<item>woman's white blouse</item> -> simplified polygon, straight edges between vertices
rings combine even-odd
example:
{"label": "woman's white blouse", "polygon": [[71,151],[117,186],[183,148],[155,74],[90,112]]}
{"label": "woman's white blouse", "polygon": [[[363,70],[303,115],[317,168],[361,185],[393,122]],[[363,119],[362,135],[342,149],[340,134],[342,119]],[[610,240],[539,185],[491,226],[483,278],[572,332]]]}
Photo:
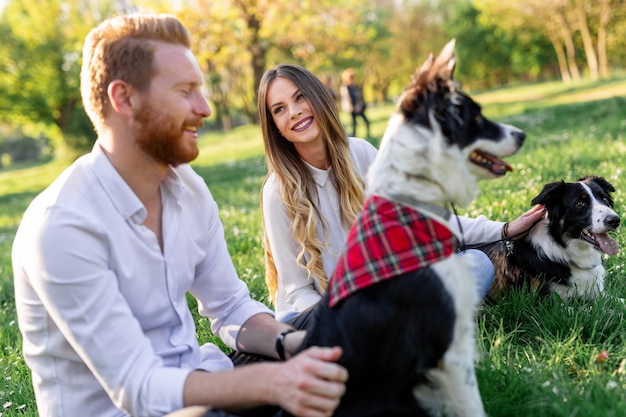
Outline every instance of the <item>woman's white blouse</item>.
{"label": "woman's white blouse", "polygon": [[[298,264],[296,258],[301,246],[294,241],[291,231],[291,224],[281,198],[278,182],[275,176],[271,174],[263,189],[263,208],[265,228],[278,273],[278,289],[275,305],[276,316],[279,320],[292,311],[301,311],[316,303],[321,298],[317,277],[310,276],[302,263]],[[340,208],[337,191],[330,177],[330,170],[320,170],[308,164],[316,183],[318,198],[317,206],[327,225],[327,234],[325,238],[321,222],[318,222],[317,236],[328,244],[322,253],[322,259],[326,275],[331,276],[350,228],[343,227],[341,223]],[[364,178],[369,167],[377,152],[376,148],[364,139],[350,137],[350,152],[359,174]]]}

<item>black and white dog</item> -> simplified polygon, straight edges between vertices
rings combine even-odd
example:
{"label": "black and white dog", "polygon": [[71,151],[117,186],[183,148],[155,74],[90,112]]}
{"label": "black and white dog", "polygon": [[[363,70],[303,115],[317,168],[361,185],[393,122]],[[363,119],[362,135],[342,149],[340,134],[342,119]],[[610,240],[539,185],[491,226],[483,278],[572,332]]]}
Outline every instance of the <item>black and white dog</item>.
{"label": "black and white dog", "polygon": [[324,297],[315,308],[313,321],[302,346],[341,346],[344,353],[339,362],[349,370],[348,388],[334,417],[378,417],[439,415],[480,417],[485,415],[475,376],[475,310],[478,299],[468,260],[455,255],[459,240],[448,228],[451,204],[468,205],[478,193],[477,179],[503,176],[511,167],[499,158],[515,154],[523,144],[525,134],[517,128],[493,122],[484,117],[478,104],[456,87],[453,76],[455,66],[454,41],[450,41],[435,60],[432,54],[417,72],[398,102],[397,112],[391,117],[377,156],[368,174],[368,197],[363,210],[350,232],[346,246]]}
{"label": "black and white dog", "polygon": [[541,295],[556,293],[564,300],[574,297],[591,300],[604,291],[605,270],[602,260],[603,254],[614,255],[619,251],[616,241],[607,234],[616,231],[620,224],[620,218],[614,210],[614,202],[611,195],[615,190],[612,184],[599,176],[586,176],[575,182],[556,182],[545,185],[541,193],[532,200],[531,205],[542,204],[546,209],[546,216],[532,227],[525,238],[515,241],[499,242],[483,249],[491,259],[495,268],[495,279],[489,295],[492,300],[498,299],[507,288],[526,286],[538,290]]}

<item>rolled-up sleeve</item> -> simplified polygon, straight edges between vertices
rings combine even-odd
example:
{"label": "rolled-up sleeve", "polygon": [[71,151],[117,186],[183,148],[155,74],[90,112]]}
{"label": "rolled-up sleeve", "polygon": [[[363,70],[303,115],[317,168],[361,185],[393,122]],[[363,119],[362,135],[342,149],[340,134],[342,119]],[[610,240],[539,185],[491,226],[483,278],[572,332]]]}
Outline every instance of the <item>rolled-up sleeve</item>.
{"label": "rolled-up sleeve", "polygon": [[490,220],[486,217],[482,215],[475,218],[460,216],[453,216],[449,223],[452,229],[465,239],[465,244],[478,244],[497,241],[501,239],[501,232],[504,222]]}

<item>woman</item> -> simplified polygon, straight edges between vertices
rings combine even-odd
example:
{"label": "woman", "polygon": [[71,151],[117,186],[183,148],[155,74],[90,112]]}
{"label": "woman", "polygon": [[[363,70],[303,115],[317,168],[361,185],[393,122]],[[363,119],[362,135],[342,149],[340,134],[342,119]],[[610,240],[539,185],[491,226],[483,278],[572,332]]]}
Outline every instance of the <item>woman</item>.
{"label": "woman", "polygon": [[364,200],[364,176],[377,151],[375,147],[363,139],[348,137],[342,125],[332,97],[327,88],[317,77],[303,67],[285,64],[269,70],[264,75],[259,88],[259,115],[263,133],[268,174],[262,189],[262,206],[265,235],[266,263],[266,279],[271,299],[275,304],[278,319],[284,318],[291,311],[301,311],[316,303],[324,292],[351,225],[360,211]]}
{"label": "woman", "polygon": [[[258,107],[263,136],[268,173],[262,188],[261,197],[264,231],[266,278],[270,299],[274,303],[277,319],[284,321],[315,304],[325,291],[350,227],[361,209],[365,195],[363,179],[378,150],[365,140],[348,136],[341,123],[331,95],[325,85],[311,72],[297,65],[282,64],[266,72],[261,80],[258,96]],[[539,210],[533,209],[511,223],[493,222],[480,215],[477,219],[458,217],[449,223],[461,229],[467,244],[493,241],[505,236],[514,236],[527,229],[540,218]],[[493,265],[483,253],[477,250],[468,250],[464,254],[475,258],[478,291],[481,297],[486,294],[493,280]]]}

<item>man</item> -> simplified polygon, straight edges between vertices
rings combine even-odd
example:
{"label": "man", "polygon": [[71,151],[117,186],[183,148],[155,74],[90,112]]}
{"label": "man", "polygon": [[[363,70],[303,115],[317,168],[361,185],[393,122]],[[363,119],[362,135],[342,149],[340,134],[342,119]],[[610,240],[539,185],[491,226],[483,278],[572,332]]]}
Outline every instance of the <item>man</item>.
{"label": "man", "polygon": [[31,371],[40,416],[159,416],[184,407],[203,405],[225,410],[238,410],[273,404],[299,416],[331,416],[345,389],[347,371],[334,362],[341,356],[340,348],[312,348],[284,362],[266,362],[234,368],[231,359],[212,344],[198,346],[193,319],[185,298],[188,291],[197,298],[200,313],[210,318],[212,331],[237,350],[277,358],[297,350],[302,334],[283,335],[291,328],[274,320],[268,307],[251,299],[245,284],[239,279],[228,254],[216,204],[202,179],[186,164],[198,156],[197,131],[211,111],[201,91],[203,76],[190,48],[189,33],[175,17],[164,15],[130,15],[108,19],[90,32],[84,46],[80,88],[84,104],[99,136],[92,152],[80,158],[32,202],[24,216],[13,245],[16,303],[25,359]]}

